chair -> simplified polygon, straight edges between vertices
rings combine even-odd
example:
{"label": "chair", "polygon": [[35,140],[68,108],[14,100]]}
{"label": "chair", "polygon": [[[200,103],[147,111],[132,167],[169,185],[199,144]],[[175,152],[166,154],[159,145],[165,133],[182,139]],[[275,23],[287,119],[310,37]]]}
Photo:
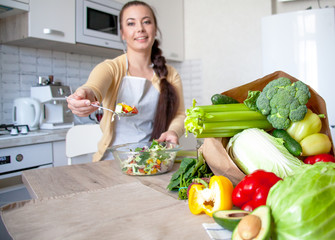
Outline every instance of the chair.
{"label": "chair", "polygon": [[66,155],[68,159],[68,165],[72,165],[73,158],[76,157],[82,157],[82,156],[86,157],[86,160],[92,157],[93,153],[97,151],[98,147],[98,143],[102,136],[102,133],[99,124],[87,124],[83,125],[76,125],[69,129],[66,135]]}

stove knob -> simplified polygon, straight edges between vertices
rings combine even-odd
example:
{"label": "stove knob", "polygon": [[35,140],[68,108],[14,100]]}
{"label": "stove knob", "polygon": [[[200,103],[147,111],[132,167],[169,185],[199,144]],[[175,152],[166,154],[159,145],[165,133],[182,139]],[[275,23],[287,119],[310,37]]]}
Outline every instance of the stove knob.
{"label": "stove knob", "polygon": [[17,156],[16,154],[16,160],[17,162],[21,162],[23,159],[23,155],[22,154],[18,154]]}
{"label": "stove knob", "polygon": [[14,129],[11,129],[10,135],[15,136],[19,135],[18,134],[18,129],[16,128],[12,128]]}
{"label": "stove knob", "polygon": [[23,135],[27,135],[28,134],[28,130],[27,126],[26,126],[22,127],[20,134],[21,133]]}

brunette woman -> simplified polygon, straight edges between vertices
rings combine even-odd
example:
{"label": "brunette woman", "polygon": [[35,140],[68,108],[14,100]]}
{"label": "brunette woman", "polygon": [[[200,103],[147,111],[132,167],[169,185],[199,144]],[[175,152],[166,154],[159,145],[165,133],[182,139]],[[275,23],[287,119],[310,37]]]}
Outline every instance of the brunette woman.
{"label": "brunette woman", "polygon": [[125,4],[120,13],[120,29],[121,35],[127,46],[126,53],[114,59],[109,59],[97,65],[92,71],[87,82],[73,93],[68,100],[68,106],[75,115],[82,117],[87,116],[98,109],[89,104],[93,103],[98,104],[102,103],[104,107],[114,109],[117,103],[123,102],[138,109],[138,115],[131,117],[116,118],[113,122],[111,112],[105,111],[100,124],[103,134],[98,146],[98,152],[93,156],[93,161],[98,161],[104,159],[109,159],[107,148],[114,145],[125,143],[145,141],[155,139],[177,143],[184,131],[184,124],[185,112],[181,79],[177,71],[166,63],[156,37],[158,30],[156,17],[151,7],[146,3],[139,1],[132,1]]}

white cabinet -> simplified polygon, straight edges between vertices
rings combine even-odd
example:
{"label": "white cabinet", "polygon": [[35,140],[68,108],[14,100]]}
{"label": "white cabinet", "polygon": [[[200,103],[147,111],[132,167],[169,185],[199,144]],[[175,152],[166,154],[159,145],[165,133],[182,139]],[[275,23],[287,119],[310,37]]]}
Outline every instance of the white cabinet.
{"label": "white cabinet", "polygon": [[170,60],[183,61],[184,59],[184,7],[183,0],[168,0],[170,1],[162,0],[145,0],[152,6],[156,12],[157,22],[158,20],[158,26],[162,33],[161,46],[163,53],[166,58]]}
{"label": "white cabinet", "polygon": [[64,42],[71,43],[75,43],[75,0],[30,0],[29,9],[29,22],[28,26],[29,30],[28,33],[30,37],[34,37],[38,38]]}
{"label": "white cabinet", "polygon": [[29,40],[32,46],[39,47],[47,44],[52,45],[52,42],[46,42],[36,41],[41,39],[65,43],[75,43],[75,0],[30,0],[29,7],[29,12],[5,18],[0,21],[0,43],[8,43],[19,44],[24,41],[23,45],[29,45]]}
{"label": "white cabinet", "polygon": [[[159,28],[162,34],[161,39],[161,43],[160,48],[161,48],[166,59],[176,61],[184,61],[184,0],[143,0],[152,6],[157,18]],[[118,0],[119,2],[124,3],[128,2],[128,0]]]}
{"label": "white cabinet", "polygon": [[67,165],[66,148],[65,148],[66,146],[65,141],[54,141],[56,142],[52,142],[53,161],[53,165],[54,167]]}

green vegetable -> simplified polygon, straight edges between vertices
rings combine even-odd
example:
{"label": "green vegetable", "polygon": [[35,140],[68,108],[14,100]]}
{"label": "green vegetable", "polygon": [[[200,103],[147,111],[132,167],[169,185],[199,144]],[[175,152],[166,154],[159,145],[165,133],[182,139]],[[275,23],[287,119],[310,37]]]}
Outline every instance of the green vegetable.
{"label": "green vegetable", "polygon": [[284,141],[284,145],[287,150],[292,154],[295,156],[301,156],[302,152],[302,148],[299,142],[298,142],[289,135],[285,130],[281,129],[275,129],[274,131],[273,129],[272,135],[277,138],[282,138]]}
{"label": "green vegetable", "polygon": [[264,87],[262,91],[259,95],[256,101],[256,105],[260,112],[265,115],[274,128],[281,129],[287,129],[290,125],[291,121],[294,122],[299,121],[303,119],[307,112],[306,104],[311,96],[309,89],[307,85],[300,81],[295,82],[291,83],[290,79],[282,77],[270,82]]}
{"label": "green vegetable", "polygon": [[220,210],[213,213],[213,217],[214,221],[224,228],[228,230],[233,231],[240,221],[244,216],[249,215],[249,213],[248,211],[240,210]]}
{"label": "green vegetable", "polygon": [[240,103],[237,100],[229,96],[221,94],[215,94],[211,97],[211,101],[213,105],[222,104],[227,104],[236,103]]}
{"label": "green vegetable", "polygon": [[212,172],[205,162],[202,153],[199,153],[199,155],[197,159],[191,158],[184,158],[181,162],[179,169],[172,175],[168,186],[167,187],[168,190],[173,191],[178,191],[178,195],[181,200],[187,199],[187,189],[190,184],[191,184],[193,179],[200,178],[207,178],[212,176],[213,174]]}
{"label": "green vegetable", "polygon": [[216,105],[195,106],[196,102],[197,101],[193,100],[193,107],[186,110],[186,115],[185,124],[186,134],[189,132],[193,133],[197,138],[210,137],[231,137],[243,130],[249,128],[259,128],[269,130],[273,128],[267,120],[265,116],[258,112],[250,110],[245,104],[241,103],[224,104]]}
{"label": "green vegetable", "polygon": [[328,240],[333,240],[335,235],[334,218],[335,220],[335,163],[325,162],[319,162],[312,165],[306,164],[297,169],[292,175],[279,182],[271,188],[267,200],[267,205],[270,206],[274,223],[272,234],[272,239],[277,240],[313,240],[317,239]]}
{"label": "green vegetable", "polygon": [[250,109],[255,111],[259,111],[256,105],[257,98],[258,98],[261,92],[262,91],[248,91],[248,94],[247,99],[244,100],[244,104],[250,108]]}
{"label": "green vegetable", "polygon": [[290,154],[283,144],[284,141],[280,138],[275,138],[263,130],[255,128],[247,129],[237,134],[229,140],[227,147],[227,152],[238,167],[247,175],[258,169],[263,169],[263,170],[275,173],[278,177],[283,178],[289,175],[291,175],[294,169],[301,167],[304,163],[297,158]]}

